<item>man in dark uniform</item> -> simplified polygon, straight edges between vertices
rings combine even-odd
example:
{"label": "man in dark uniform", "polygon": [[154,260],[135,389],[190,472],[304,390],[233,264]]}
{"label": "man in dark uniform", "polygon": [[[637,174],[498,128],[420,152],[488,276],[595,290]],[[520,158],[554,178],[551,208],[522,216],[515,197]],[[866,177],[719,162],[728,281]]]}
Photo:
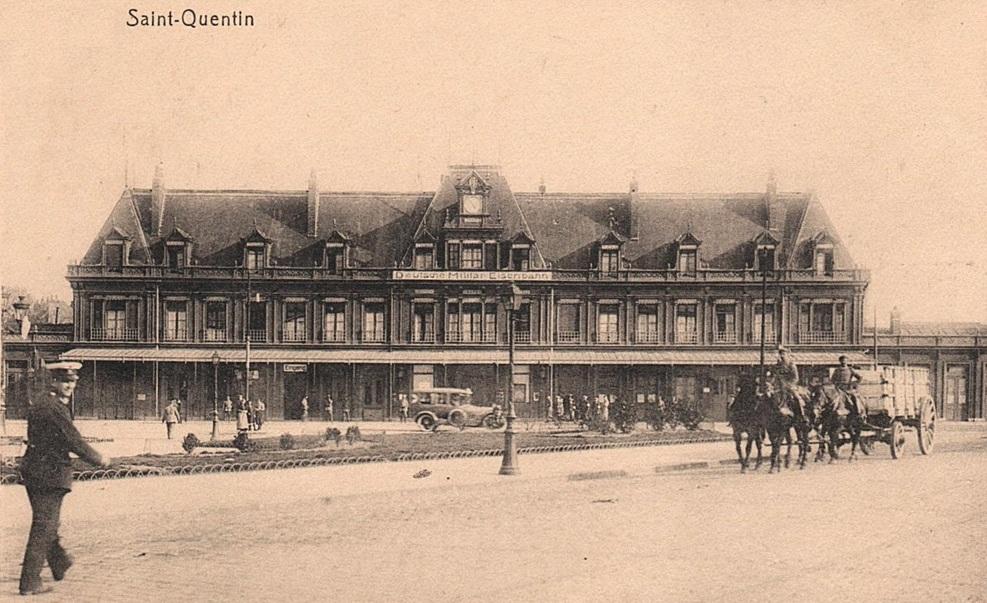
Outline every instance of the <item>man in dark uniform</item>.
{"label": "man in dark uniform", "polygon": [[60,362],[47,365],[52,379],[51,392],[28,409],[27,416],[28,445],[20,470],[32,509],[32,523],[25,552],[19,586],[20,594],[27,595],[43,593],[52,589],[43,585],[41,571],[46,558],[55,581],[61,580],[72,563],[72,559],[59,543],[58,529],[62,500],[72,487],[72,469],[69,453],[73,452],[91,464],[103,467],[108,465],[101,454],[84,441],[72,421],[68,407],[77,382],[80,362]]}
{"label": "man in dark uniform", "polygon": [[799,381],[799,374],[797,366],[789,357],[787,349],[780,346],[778,350],[779,359],[774,367],[772,372],[776,383],[776,402],[780,407],[786,399],[793,400],[799,407],[799,411],[804,414],[804,402],[797,389]]}
{"label": "man in dark uniform", "polygon": [[833,385],[844,392],[850,401],[852,406],[851,410],[856,412],[857,416],[862,416],[862,409],[855,393],[856,385],[862,378],[860,374],[853,367],[848,365],[848,357],[842,354],[839,358],[839,366],[833,372],[831,380]]}

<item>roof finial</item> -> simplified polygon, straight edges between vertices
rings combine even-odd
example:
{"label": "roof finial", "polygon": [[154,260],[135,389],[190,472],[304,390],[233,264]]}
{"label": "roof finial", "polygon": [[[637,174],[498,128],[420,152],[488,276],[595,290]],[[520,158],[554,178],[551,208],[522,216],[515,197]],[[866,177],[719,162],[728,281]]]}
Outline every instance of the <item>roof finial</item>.
{"label": "roof finial", "polygon": [[544,177],[542,176],[539,181],[538,191],[543,196],[546,192],[546,187]]}
{"label": "roof finial", "polygon": [[615,210],[613,206],[608,206],[608,223],[610,231],[615,231],[615,229],[617,222],[615,215]]}
{"label": "roof finial", "polygon": [[639,185],[636,176],[636,169],[632,171],[632,176],[629,185],[629,193],[633,194],[638,192]]}
{"label": "roof finial", "polygon": [[767,194],[771,196],[775,196],[777,192],[777,188],[776,175],[774,169],[771,169],[768,174],[767,189]]}

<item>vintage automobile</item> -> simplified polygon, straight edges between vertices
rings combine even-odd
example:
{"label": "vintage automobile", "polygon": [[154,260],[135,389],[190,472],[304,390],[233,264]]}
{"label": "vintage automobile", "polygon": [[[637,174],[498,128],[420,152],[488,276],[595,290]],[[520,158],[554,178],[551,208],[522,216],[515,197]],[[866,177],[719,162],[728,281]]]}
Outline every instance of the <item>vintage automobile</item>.
{"label": "vintage automobile", "polygon": [[504,419],[499,407],[475,405],[472,402],[472,391],[467,388],[434,387],[417,389],[412,392],[408,415],[424,430],[434,430],[442,424],[447,424],[463,429],[469,426],[484,426],[490,429],[497,429],[504,425]]}

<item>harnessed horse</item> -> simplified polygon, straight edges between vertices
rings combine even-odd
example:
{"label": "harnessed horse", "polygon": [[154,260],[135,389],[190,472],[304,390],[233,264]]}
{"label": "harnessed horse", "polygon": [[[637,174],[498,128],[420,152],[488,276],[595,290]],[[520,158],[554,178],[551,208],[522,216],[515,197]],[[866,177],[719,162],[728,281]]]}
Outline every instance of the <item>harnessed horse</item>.
{"label": "harnessed horse", "polygon": [[[733,431],[736,450],[743,474],[748,469],[753,444],[757,449],[757,457],[754,469],[758,470],[763,461],[762,446],[765,435],[764,415],[760,406],[762,402],[758,395],[756,383],[752,375],[742,375],[739,381],[738,390],[728,410],[728,419]],[[746,454],[742,453],[741,442],[744,433],[747,437],[746,446]]]}
{"label": "harnessed horse", "polygon": [[765,426],[772,446],[770,472],[780,471],[781,465],[779,457],[783,440],[787,445],[784,463],[785,468],[789,468],[792,443],[791,432],[794,428],[799,449],[798,463],[800,468],[804,469],[810,448],[809,435],[813,427],[814,419],[811,406],[805,403],[805,396],[797,389],[775,391],[770,381],[763,396],[770,402],[764,405]]}
{"label": "harnessed horse", "polygon": [[814,403],[820,410],[822,430],[820,437],[825,433],[828,438],[828,447],[831,463],[839,459],[838,448],[842,444],[841,437],[842,433],[848,433],[852,444],[850,456],[848,461],[852,462],[856,457],[856,451],[860,443],[860,436],[862,429],[862,420],[856,409],[856,405],[852,404],[848,393],[827,382],[814,387],[812,391],[812,398]]}

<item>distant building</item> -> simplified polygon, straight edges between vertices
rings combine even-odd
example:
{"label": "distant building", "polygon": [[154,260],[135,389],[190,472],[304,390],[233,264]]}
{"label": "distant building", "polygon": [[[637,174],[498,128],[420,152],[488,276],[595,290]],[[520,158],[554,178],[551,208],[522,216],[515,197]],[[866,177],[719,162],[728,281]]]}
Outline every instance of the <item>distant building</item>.
{"label": "distant building", "polygon": [[[948,420],[983,420],[987,414],[985,403],[987,397],[987,324],[972,322],[914,322],[902,320],[901,313],[895,309],[891,315],[890,326],[886,329],[878,329],[876,341],[880,363],[920,366],[930,369],[933,392],[942,417]],[[864,339],[870,338],[873,346],[874,329],[868,329]]]}
{"label": "distant building", "polygon": [[[341,192],[322,190],[313,175],[306,191],[166,189],[160,169],[150,189],[126,189],[80,263],[69,267],[75,317],[71,348],[62,357],[85,362],[76,404],[79,415],[113,418],[154,417],[166,399],[179,396],[189,417],[207,417],[214,397],[243,393],[249,376],[251,397],[262,396],[272,417],[297,418],[304,395],[318,407],[327,395],[365,419],[394,417],[393,394],[442,385],[472,388],[481,402],[503,400],[510,391],[525,416],[542,415],[548,395],[609,393],[643,403],[675,397],[702,405],[709,416],[722,420],[740,368],[758,364],[762,325],[769,364],[774,362],[777,343],[788,345],[807,375],[835,364],[840,353],[864,363],[863,301],[870,274],[855,265],[819,201],[811,194],[777,192],[773,180],[764,192],[732,194],[653,194],[639,192],[636,181],[620,193],[514,193],[496,166],[452,166],[435,192]],[[507,312],[503,295],[513,282],[525,293],[516,324],[516,370],[509,384]],[[767,270],[766,303],[761,305],[761,268]],[[248,338],[251,352],[249,374],[245,365]]]}

